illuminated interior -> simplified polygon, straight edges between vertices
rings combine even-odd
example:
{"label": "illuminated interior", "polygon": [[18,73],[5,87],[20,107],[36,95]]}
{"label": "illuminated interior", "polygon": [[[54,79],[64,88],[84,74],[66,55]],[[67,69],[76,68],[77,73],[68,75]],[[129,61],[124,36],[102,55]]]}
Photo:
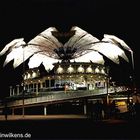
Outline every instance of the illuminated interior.
{"label": "illuminated interior", "polygon": [[64,90],[65,86],[67,86],[67,90],[92,90],[100,88],[106,88],[107,79],[108,75],[107,74],[107,70],[108,68],[103,65],[99,64],[91,63],[70,62],[68,63],[65,62],[61,63],[53,63],[54,67],[52,71],[48,72],[42,77],[40,72],[39,69],[40,68],[35,68],[27,70],[24,75],[24,83],[26,87],[27,90],[32,90],[36,91],[36,88],[38,88],[37,90],[39,91],[44,89],[58,90]]}
{"label": "illuminated interior", "polygon": [[[124,41],[113,35],[104,34],[104,39],[100,40],[92,35],[86,31],[76,26],[73,26],[70,31],[66,33],[62,33],[58,31],[55,27],[50,27],[33,38],[29,42],[25,43],[23,38],[13,40],[9,44],[8,43],[0,53],[2,55],[8,52],[8,54],[4,63],[4,66],[10,62],[10,61],[14,60],[13,65],[15,69],[17,67],[28,59],[29,59],[28,67],[29,65],[29,71],[25,71],[23,76],[24,78],[24,83],[27,89],[32,88],[32,89],[48,88],[64,87],[66,84],[69,88],[69,90],[76,90],[81,88],[91,90],[95,89],[97,87],[105,87],[107,82],[107,75],[108,77],[107,69],[104,65],[105,62],[104,57],[105,56],[116,64],[120,63],[119,57],[122,57],[125,61],[129,62],[127,55],[126,56],[125,51],[133,51],[129,47]],[[42,78],[40,73],[37,69],[43,63],[47,74]],[[66,36],[70,38],[68,40],[62,43],[59,39],[61,37],[66,37]]]}

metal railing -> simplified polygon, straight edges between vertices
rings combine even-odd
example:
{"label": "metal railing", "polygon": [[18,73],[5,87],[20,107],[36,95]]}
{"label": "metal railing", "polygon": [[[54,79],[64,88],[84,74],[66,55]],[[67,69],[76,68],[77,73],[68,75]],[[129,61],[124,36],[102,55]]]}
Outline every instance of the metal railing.
{"label": "metal railing", "polygon": [[[47,92],[39,92],[37,96],[30,98],[24,99],[24,105],[29,105],[43,103],[55,102],[69,100],[78,98],[91,97],[89,96],[103,95],[107,94],[107,89],[105,88],[101,89],[97,89],[93,90],[89,91],[91,90],[71,91],[65,91],[67,92],[62,91],[50,92],[52,91],[45,93]],[[117,92],[123,92],[128,90],[127,88],[123,87],[117,87],[115,88],[109,88],[108,91],[109,94]],[[21,106],[23,105],[23,101],[20,99],[21,100],[17,100],[13,101],[7,103],[8,107],[12,107],[12,106],[14,107]]]}

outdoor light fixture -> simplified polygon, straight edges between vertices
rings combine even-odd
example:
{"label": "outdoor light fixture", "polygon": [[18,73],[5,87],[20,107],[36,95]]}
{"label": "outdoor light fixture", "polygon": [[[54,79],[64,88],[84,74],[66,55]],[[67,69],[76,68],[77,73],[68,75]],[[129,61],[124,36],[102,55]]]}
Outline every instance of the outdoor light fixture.
{"label": "outdoor light fixture", "polygon": [[102,74],[105,74],[105,72],[103,68],[101,71]]}
{"label": "outdoor light fixture", "polygon": [[100,71],[98,67],[95,68],[95,73],[99,73]]}
{"label": "outdoor light fixture", "polygon": [[82,65],[80,65],[77,70],[79,73],[84,73],[84,67],[83,69]]}
{"label": "outdoor light fixture", "polygon": [[27,79],[27,75],[25,73],[23,77],[24,79],[25,81]]}
{"label": "outdoor light fixture", "polygon": [[37,75],[37,73],[35,72],[32,73],[32,78],[35,78]]}
{"label": "outdoor light fixture", "polygon": [[63,72],[63,68],[59,65],[58,69],[57,67],[57,72],[58,74],[62,74]]}
{"label": "outdoor light fixture", "polygon": [[29,79],[31,78],[31,74],[29,72],[27,75],[28,80]]}
{"label": "outdoor light fixture", "polygon": [[86,70],[87,73],[92,73],[93,71],[91,67],[91,64]]}
{"label": "outdoor light fixture", "polygon": [[68,73],[70,73],[74,72],[74,68],[70,65],[67,70]]}

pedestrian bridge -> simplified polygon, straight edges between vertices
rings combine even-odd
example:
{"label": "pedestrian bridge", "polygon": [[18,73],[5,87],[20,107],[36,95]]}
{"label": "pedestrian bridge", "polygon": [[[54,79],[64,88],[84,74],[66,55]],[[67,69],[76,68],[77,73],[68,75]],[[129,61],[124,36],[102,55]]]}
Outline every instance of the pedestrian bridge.
{"label": "pedestrian bridge", "polygon": [[[11,97],[11,101],[9,97],[9,101],[7,103],[7,107],[21,107],[24,103],[25,108],[27,106],[36,106],[40,104],[51,104],[56,103],[65,102],[69,100],[79,99],[86,98],[93,98],[99,96],[107,95],[107,93],[111,95],[111,94],[115,93],[119,93],[128,91],[128,89],[124,87],[118,87],[114,88],[107,88],[91,90],[87,90],[71,91],[54,91],[40,92],[35,95],[35,96],[30,97],[26,98],[28,97],[23,98],[23,96],[18,99],[15,98],[15,99]],[[1,105],[1,108],[5,107]]]}

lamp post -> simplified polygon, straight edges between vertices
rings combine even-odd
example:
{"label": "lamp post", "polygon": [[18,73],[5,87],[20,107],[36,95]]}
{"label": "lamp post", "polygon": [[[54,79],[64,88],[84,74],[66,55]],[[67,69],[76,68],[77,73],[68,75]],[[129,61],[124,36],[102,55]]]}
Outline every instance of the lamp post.
{"label": "lamp post", "polygon": [[130,50],[131,55],[132,65],[133,71],[134,69],[134,59],[133,52],[134,51]]}
{"label": "lamp post", "polygon": [[107,81],[106,85],[107,83],[106,89],[107,87],[107,106],[109,103],[109,94],[108,90],[109,86],[109,67],[107,67]]}
{"label": "lamp post", "polygon": [[[132,93],[133,95],[136,91],[135,90],[135,76],[134,72],[135,68],[134,59],[133,51],[131,50],[129,50],[131,54],[132,68]],[[128,98],[128,100],[129,100],[129,99]]]}
{"label": "lamp post", "polygon": [[135,90],[135,79],[134,72],[135,68],[134,63],[134,57],[132,49],[130,52],[131,53],[132,65],[132,73],[133,71],[132,76],[133,80],[132,78],[133,82],[133,87]]}
{"label": "lamp post", "polygon": [[25,63],[24,60],[25,60],[24,56],[25,58],[24,53],[24,47],[27,45],[24,45],[22,46],[23,50],[23,85],[22,98],[23,96],[22,105],[22,115],[24,118],[25,110],[25,102],[24,98],[25,94],[25,85],[24,81],[25,67]]}

